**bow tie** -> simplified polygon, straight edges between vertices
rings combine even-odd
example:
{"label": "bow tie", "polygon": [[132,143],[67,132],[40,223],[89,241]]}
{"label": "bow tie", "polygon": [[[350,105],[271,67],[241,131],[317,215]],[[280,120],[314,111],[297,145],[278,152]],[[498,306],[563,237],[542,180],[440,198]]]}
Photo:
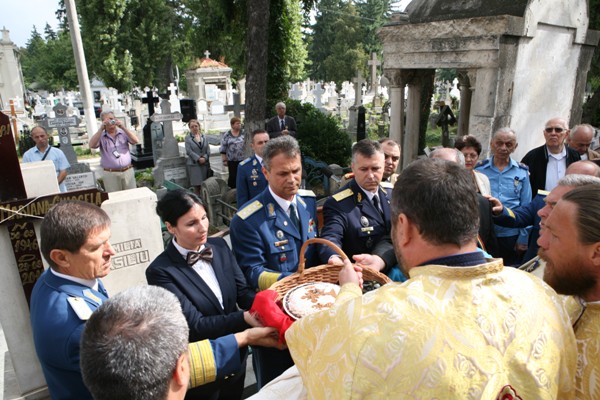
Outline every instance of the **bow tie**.
{"label": "bow tie", "polygon": [[197,252],[191,251],[187,254],[187,262],[189,266],[190,266],[194,265],[197,261],[201,259],[208,262],[212,262],[213,256],[213,251],[211,247],[205,246],[205,248],[201,251]]}

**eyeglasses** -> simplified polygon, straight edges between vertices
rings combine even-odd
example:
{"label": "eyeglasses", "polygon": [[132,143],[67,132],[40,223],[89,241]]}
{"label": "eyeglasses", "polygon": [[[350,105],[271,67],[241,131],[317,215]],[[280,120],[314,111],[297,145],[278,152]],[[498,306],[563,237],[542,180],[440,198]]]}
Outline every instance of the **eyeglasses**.
{"label": "eyeglasses", "polygon": [[553,131],[557,133],[562,133],[565,129],[561,127],[546,127],[545,130],[546,133],[552,133]]}

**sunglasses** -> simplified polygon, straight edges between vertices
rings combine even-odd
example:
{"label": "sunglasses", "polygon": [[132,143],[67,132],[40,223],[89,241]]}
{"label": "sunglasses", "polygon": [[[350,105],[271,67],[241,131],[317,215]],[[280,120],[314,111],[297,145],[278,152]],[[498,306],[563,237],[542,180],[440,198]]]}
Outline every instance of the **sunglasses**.
{"label": "sunglasses", "polygon": [[546,133],[552,133],[554,130],[557,133],[562,133],[565,129],[561,127],[546,127],[545,130]]}

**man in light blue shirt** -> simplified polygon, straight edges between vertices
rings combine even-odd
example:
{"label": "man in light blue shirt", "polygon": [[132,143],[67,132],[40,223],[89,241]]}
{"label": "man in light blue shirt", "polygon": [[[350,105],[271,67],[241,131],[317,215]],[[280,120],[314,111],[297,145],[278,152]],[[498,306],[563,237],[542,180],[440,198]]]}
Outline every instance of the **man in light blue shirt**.
{"label": "man in light blue shirt", "polygon": [[66,187],[63,182],[67,175],[67,170],[70,166],[69,162],[64,154],[60,149],[50,146],[48,140],[49,136],[46,130],[41,126],[37,126],[32,129],[31,134],[32,138],[36,145],[36,146],[26,151],[23,157],[23,163],[50,160],[54,162],[59,187],[61,192],[67,192]]}
{"label": "man in light blue shirt", "polygon": [[[477,165],[476,170],[486,175],[490,181],[492,196],[498,198],[503,204],[511,208],[531,202],[532,193],[529,178],[528,167],[511,159],[510,155],[514,152],[518,145],[514,131],[509,128],[501,128],[493,135],[491,143],[492,157],[483,161]],[[519,264],[523,252],[527,249],[528,235],[526,229],[508,228],[495,225],[495,231],[497,238],[499,250],[498,256],[502,257],[506,266]]]}

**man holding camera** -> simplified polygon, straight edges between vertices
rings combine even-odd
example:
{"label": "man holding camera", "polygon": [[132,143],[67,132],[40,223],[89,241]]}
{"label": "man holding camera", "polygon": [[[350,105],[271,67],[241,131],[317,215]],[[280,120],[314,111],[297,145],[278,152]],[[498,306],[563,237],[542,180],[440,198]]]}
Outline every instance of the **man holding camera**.
{"label": "man holding camera", "polygon": [[104,187],[107,192],[112,192],[136,188],[136,182],[129,149],[129,144],[136,144],[140,141],[135,134],[125,127],[121,120],[116,119],[112,111],[103,111],[100,116],[102,123],[98,131],[89,139],[89,148],[100,148],[101,158],[101,165],[104,170],[103,177]]}

